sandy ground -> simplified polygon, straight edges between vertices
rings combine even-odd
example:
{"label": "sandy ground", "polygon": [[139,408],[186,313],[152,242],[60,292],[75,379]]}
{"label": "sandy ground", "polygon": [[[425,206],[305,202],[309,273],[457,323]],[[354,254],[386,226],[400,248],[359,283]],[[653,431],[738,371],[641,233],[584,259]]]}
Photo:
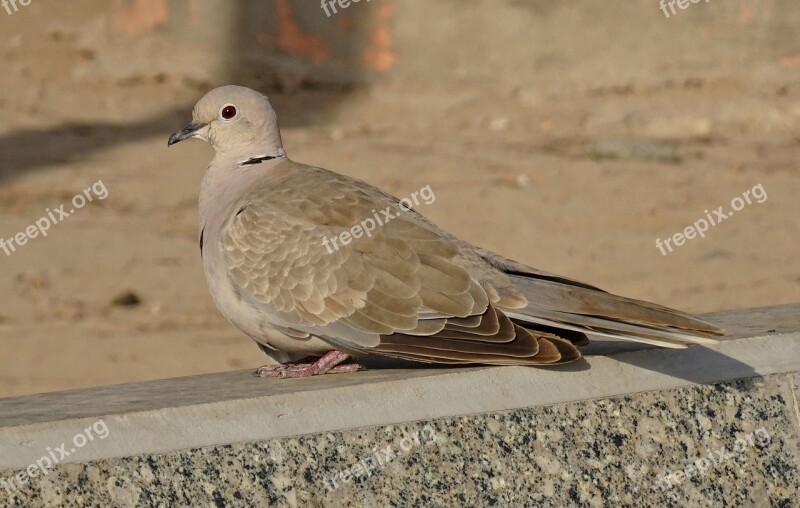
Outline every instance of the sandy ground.
{"label": "sandy ground", "polygon": [[[270,95],[284,125],[284,143],[291,158],[361,178],[402,197],[430,184],[437,199],[419,211],[459,236],[535,267],[581,279],[611,291],[699,313],[800,301],[799,215],[800,95],[795,61],[787,61],[784,75],[757,80],[746,68],[731,78],[629,81],[619,86],[539,93],[529,87],[501,82],[387,82],[349,92],[299,89]],[[0,106],[0,238],[10,238],[56,208],[101,179],[109,197],[88,204],[9,256],[0,250],[0,397],[254,367],[266,362],[254,343],[219,316],[206,290],[197,244],[197,193],[202,173],[213,152],[207,145],[193,141],[167,149],[166,137],[189,121],[190,108],[206,89],[171,77],[133,82],[76,83],[65,77],[86,55],[56,35],[49,41],[3,49]],[[766,192],[766,201],[745,206],[723,222],[665,256],[656,248],[656,240],[671,237],[721,205],[728,212],[731,200],[758,185]]]}

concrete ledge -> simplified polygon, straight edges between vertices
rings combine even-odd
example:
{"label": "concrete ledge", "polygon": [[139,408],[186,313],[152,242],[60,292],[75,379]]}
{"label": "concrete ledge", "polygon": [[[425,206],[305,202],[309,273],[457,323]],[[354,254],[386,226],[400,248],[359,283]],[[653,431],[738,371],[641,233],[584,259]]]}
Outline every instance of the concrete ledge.
{"label": "concrete ledge", "polygon": [[[411,422],[429,422],[427,427],[449,435],[455,421],[462,430],[486,424],[486,419],[507,419],[512,411],[547,413],[547,406],[591,408],[606,407],[621,396],[639,409],[628,416],[640,418],[650,404],[659,404],[684,390],[702,405],[727,404],[714,398],[718,393],[697,384],[721,383],[740,397],[750,397],[766,383],[781,396],[780,417],[762,425],[786,463],[787,476],[798,479],[796,373],[800,371],[800,304],[729,312],[704,316],[726,328],[727,337],[717,350],[695,347],[679,351],[612,343],[594,347],[610,356],[589,355],[583,363],[548,369],[522,368],[376,369],[354,375],[295,380],[260,380],[243,371],[0,400],[0,471],[22,470],[66,442],[67,456],[59,459],[57,471],[68,471],[70,462],[81,468],[125,464],[168,452],[184,460],[231,451],[231,443],[252,443],[233,447],[238,450],[269,446],[282,439],[325,439],[331,431],[364,444],[360,429],[369,434]],[[366,499],[349,481],[344,489],[315,481],[317,492],[307,499],[325,502]],[[713,423],[734,429],[729,436],[734,441],[736,432],[754,432],[763,418],[750,421],[738,414]],[[697,428],[700,416],[673,411],[671,418],[687,429]],[[54,480],[55,476],[35,478],[14,493],[15,499]],[[92,439],[74,439],[102,419],[107,438],[95,431]],[[285,467],[310,452],[300,450],[297,457],[272,458]],[[607,427],[609,422],[596,414],[586,421],[599,428]],[[382,444],[377,436],[352,463],[373,453],[368,449]],[[484,444],[465,442],[455,453],[465,453],[467,448]],[[424,493],[427,489],[417,477],[412,488]],[[774,400],[750,401],[753,407],[772,404]],[[486,456],[487,461],[504,461],[503,454]],[[541,485],[532,485],[530,493],[543,495]],[[575,464],[562,462],[558,468],[568,472]],[[409,436],[424,426],[407,426]],[[524,429],[535,437],[539,431],[534,426]],[[515,474],[524,472],[513,468],[504,475]],[[339,473],[328,467],[328,477]],[[0,500],[8,493],[0,487]],[[322,470],[307,474],[325,476]],[[763,381],[739,381],[752,377]],[[527,501],[546,501],[533,496]],[[13,478],[11,471],[0,478]]]}

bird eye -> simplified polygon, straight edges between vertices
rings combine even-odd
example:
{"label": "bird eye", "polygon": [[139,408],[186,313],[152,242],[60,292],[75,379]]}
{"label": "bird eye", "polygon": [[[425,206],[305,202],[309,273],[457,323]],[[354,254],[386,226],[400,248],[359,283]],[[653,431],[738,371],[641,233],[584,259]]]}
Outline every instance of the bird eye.
{"label": "bird eye", "polygon": [[220,117],[225,120],[230,120],[234,119],[237,115],[237,110],[235,106],[230,104],[224,106],[220,111]]}

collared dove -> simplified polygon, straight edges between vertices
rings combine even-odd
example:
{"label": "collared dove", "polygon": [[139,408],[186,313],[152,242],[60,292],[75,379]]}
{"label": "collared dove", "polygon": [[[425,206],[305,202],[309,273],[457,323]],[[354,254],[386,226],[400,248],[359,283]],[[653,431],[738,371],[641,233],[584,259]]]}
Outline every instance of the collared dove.
{"label": "collared dove", "polygon": [[[688,344],[715,344],[722,330],[691,315],[648,302],[617,296],[585,283],[531,268],[456,238],[392,196],[364,182],[331,171],[294,162],[285,155],[275,112],[264,95],[244,87],[225,86],[212,90],[195,105],[192,122],[169,138],[168,146],[191,137],[209,142],[216,152],[202,180],[200,195],[200,248],[207,282],[214,300],[223,315],[256,342],[278,365],[263,366],[255,373],[263,377],[297,377],[357,371],[356,357],[378,355],[428,363],[508,365],[549,365],[573,361],[581,357],[577,347],[588,343],[587,334],[682,349]],[[392,216],[368,234],[356,235],[355,226],[385,210]],[[334,250],[325,241],[352,231],[351,242]]]}

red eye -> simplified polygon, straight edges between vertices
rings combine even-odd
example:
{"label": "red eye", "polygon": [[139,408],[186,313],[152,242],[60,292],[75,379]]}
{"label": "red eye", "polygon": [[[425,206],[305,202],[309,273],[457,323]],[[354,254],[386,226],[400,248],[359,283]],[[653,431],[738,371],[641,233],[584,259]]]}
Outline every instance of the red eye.
{"label": "red eye", "polygon": [[229,120],[234,118],[237,114],[237,110],[235,106],[231,105],[226,105],[221,111],[221,117],[224,119]]}

